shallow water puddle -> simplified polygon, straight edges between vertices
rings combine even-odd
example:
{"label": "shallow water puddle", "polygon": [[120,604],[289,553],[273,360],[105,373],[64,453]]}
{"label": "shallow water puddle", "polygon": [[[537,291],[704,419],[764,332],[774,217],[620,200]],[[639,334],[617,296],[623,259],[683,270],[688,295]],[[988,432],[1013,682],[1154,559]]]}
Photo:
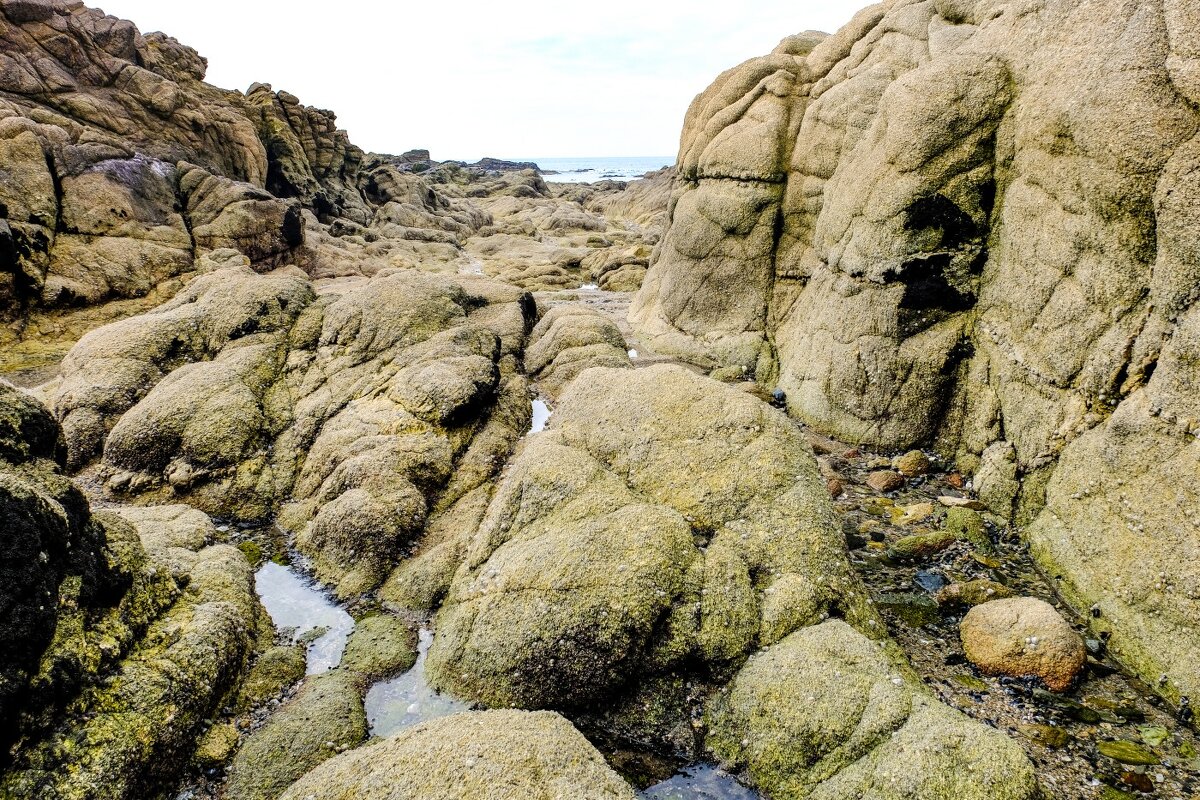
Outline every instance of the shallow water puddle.
{"label": "shallow water puddle", "polygon": [[353,618],[323,593],[317,584],[305,576],[273,562],[267,562],[256,573],[256,591],[277,629],[295,629],[294,638],[299,639],[307,633],[321,629],[326,631],[309,643],[307,653],[307,674],[320,674],[336,667],[339,663],[348,638],[355,625]]}
{"label": "shallow water puddle", "polygon": [[545,429],[551,415],[551,412],[547,404],[542,399],[536,399],[532,401],[532,425],[530,433],[537,433]]}
{"label": "shallow water puddle", "polygon": [[380,737],[387,737],[403,729],[427,720],[469,710],[470,705],[449,696],[437,693],[427,682],[424,671],[426,656],[433,639],[432,631],[421,629],[419,633],[418,659],[412,669],[397,678],[374,684],[366,694],[365,707],[371,734]]}
{"label": "shallow water puddle", "polygon": [[586,291],[595,291],[599,290],[599,286],[594,283],[589,283],[581,285],[580,289]]}
{"label": "shallow water puddle", "polygon": [[732,776],[715,766],[707,764],[700,764],[682,768],[679,773],[667,780],[643,790],[639,795],[643,800],[760,800],[759,794],[741,784]]}

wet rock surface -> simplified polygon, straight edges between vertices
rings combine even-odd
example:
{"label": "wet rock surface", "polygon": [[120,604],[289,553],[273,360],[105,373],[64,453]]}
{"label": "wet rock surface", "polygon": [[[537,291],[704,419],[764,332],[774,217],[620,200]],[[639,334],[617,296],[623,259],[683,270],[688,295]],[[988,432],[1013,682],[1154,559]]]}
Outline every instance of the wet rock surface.
{"label": "wet rock surface", "polygon": [[[818,451],[824,473],[840,475],[846,490],[834,503],[854,566],[870,590],[873,602],[921,679],[941,701],[1003,732],[1023,747],[1035,766],[1038,781],[1048,795],[1076,800],[1129,796],[1187,798],[1200,789],[1200,762],[1196,761],[1197,738],[1187,719],[1155,695],[1156,688],[1126,677],[1104,638],[1090,633],[1086,624],[1096,619],[1076,617],[1057,594],[1058,582],[1041,572],[1011,526],[996,515],[971,509],[980,505],[963,487],[962,476],[934,460],[932,473],[905,481],[902,488],[882,496],[866,483],[880,457],[811,432],[806,433]],[[1013,595],[1038,598],[1066,619],[1087,650],[1082,676],[1064,693],[1048,692],[1040,680],[990,676],[971,664],[960,640],[960,623],[971,607]],[[944,550],[913,560],[895,560],[888,553],[895,543],[913,535],[937,535],[953,530],[958,540]],[[1104,753],[1147,748],[1160,763],[1128,765]],[[916,525],[898,525],[906,507],[927,503],[935,506],[935,513]]]}

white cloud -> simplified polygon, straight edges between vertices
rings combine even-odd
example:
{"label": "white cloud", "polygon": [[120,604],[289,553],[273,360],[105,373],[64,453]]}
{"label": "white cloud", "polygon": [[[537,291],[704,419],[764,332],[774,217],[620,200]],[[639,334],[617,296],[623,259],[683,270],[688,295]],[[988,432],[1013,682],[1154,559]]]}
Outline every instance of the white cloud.
{"label": "white cloud", "polygon": [[483,3],[458,0],[386,3],[352,0],[331,3],[234,0],[112,0],[103,4],[108,13],[132,20],[144,31],[163,30],[209,58],[208,81],[220,86],[245,90],[255,80],[295,93],[306,104],[333,109],[353,140],[365,149],[392,152],[427,146],[436,158],[674,155],[683,116],[691,99],[725,68],[770,50],[784,36],[808,29],[833,30],[848,21],[866,0],[752,0],[736,5],[728,0],[673,1],[613,0],[590,4],[545,0]]}

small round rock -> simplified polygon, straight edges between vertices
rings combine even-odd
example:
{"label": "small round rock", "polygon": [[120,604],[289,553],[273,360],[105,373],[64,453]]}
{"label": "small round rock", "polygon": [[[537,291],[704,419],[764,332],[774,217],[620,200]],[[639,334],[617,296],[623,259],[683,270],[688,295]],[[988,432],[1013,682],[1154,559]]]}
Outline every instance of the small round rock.
{"label": "small round rock", "polygon": [[904,486],[905,482],[903,476],[896,472],[889,470],[880,470],[871,473],[866,480],[868,486],[878,492],[885,493],[898,490]]}
{"label": "small round rock", "polygon": [[1052,605],[1036,598],[1018,597],[991,601],[973,607],[962,620],[960,632],[966,657],[986,674],[1039,678],[1053,691],[1065,691],[1082,669],[1086,659],[1086,650],[1083,640]]}
{"label": "small round rock", "polygon": [[906,477],[917,477],[928,474],[932,467],[930,459],[921,450],[913,450],[893,459],[892,467]]}

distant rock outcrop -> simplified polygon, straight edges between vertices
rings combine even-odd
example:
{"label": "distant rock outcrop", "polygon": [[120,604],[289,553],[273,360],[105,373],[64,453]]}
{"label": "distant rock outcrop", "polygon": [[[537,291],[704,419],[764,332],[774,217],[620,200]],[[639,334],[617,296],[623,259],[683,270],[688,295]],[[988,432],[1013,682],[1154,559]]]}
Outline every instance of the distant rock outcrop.
{"label": "distant rock outcrop", "polygon": [[803,34],[724,74],[694,102],[685,121],[669,230],[630,313],[636,329],[656,346],[710,367],[739,366],[785,391],[790,412],[830,434],[869,446],[899,450],[927,443],[956,458],[991,509],[1022,522],[1036,554],[1079,607],[1096,606],[1097,626],[1112,633],[1112,648],[1172,699],[1199,695],[1200,535],[1193,512],[1200,500],[1197,386],[1200,320],[1200,5],[1183,0],[1155,4],[1058,0],[891,0],[863,11],[837,35]]}

